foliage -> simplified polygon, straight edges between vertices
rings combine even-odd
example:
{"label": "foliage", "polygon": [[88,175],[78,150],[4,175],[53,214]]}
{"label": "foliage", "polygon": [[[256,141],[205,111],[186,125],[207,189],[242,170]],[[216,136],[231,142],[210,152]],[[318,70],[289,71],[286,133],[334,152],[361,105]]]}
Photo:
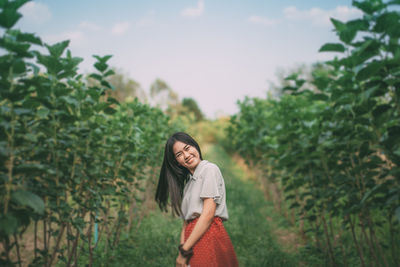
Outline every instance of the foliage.
{"label": "foliage", "polygon": [[[0,256],[0,265],[5,266],[16,264],[50,266],[59,260],[69,267],[76,263],[81,253],[88,253],[90,266],[93,260],[93,250],[98,240],[93,234],[95,225],[98,225],[98,239],[106,240],[104,250],[112,250],[118,243],[123,227],[130,226],[136,217],[133,208],[142,198],[145,185],[150,180],[161,157],[162,144],[170,133],[168,118],[158,109],[152,108],[137,101],[121,104],[106,93],[113,89],[107,78],[114,74],[107,63],[111,56],[93,56],[98,60],[94,65],[97,71],[89,76],[97,82],[88,85],[81,75],[77,73],[78,65],[83,59],[72,56],[68,48],[69,40],[50,45],[43,43],[38,36],[11,28],[21,16],[17,9],[28,1],[1,1],[0,25],[4,30],[0,43],[3,54],[0,58],[0,204],[0,239],[4,249]],[[22,242],[29,231],[34,237],[33,251],[24,251]]]}
{"label": "foliage", "polygon": [[279,99],[246,99],[239,104],[240,112],[232,118],[232,125],[229,130],[229,139],[240,154],[267,175],[269,185],[277,184],[292,210],[296,211],[300,226],[306,220],[305,234],[312,235],[316,249],[325,255],[328,264],[334,266],[341,264],[349,266],[351,255],[358,255],[357,265],[396,266],[400,260],[397,253],[399,249],[400,195],[400,52],[400,14],[394,6],[398,1],[369,0],[365,1],[353,1],[353,5],[364,13],[362,18],[344,22],[335,19],[331,19],[340,42],[323,45],[319,51],[343,53],[342,57],[326,62],[327,67],[313,70],[311,83],[319,90],[302,87],[305,81],[296,74],[287,77],[288,85],[281,89],[290,92]]}
{"label": "foliage", "polygon": [[185,126],[186,131],[198,141],[200,145],[203,144],[218,144],[225,147],[226,143],[227,143],[225,130],[230,124],[229,117],[222,117],[212,120],[203,120],[199,122],[193,122]]}
{"label": "foliage", "polygon": [[182,102],[182,106],[186,108],[187,112],[192,112],[195,116],[196,121],[199,121],[204,120],[204,115],[198,105],[196,101],[192,98],[183,98]]}
{"label": "foliage", "polygon": [[172,106],[176,106],[179,102],[178,96],[166,82],[160,79],[156,79],[152,84],[150,88],[150,96],[153,102],[154,102],[153,105],[162,109],[162,110],[166,110],[168,108]]}

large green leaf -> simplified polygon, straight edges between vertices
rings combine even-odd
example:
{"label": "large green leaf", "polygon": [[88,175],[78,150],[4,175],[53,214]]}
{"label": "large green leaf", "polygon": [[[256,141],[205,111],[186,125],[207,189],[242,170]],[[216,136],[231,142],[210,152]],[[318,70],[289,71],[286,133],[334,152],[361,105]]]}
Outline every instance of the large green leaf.
{"label": "large green leaf", "polygon": [[40,63],[46,67],[49,73],[56,74],[60,72],[63,68],[63,66],[61,62],[56,58],[52,56],[44,55],[42,55],[38,53],[36,53],[39,64]]}
{"label": "large green leaf", "polygon": [[100,75],[95,73],[93,73],[89,75],[89,77],[95,79],[99,81],[102,81],[103,77],[103,76]]}
{"label": "large green leaf", "polygon": [[343,44],[337,43],[325,43],[319,50],[319,52],[344,52],[345,50],[345,48]]}
{"label": "large green leaf", "polygon": [[379,32],[380,33],[385,31],[393,27],[397,27],[399,25],[400,15],[395,11],[391,11],[393,12],[384,13],[377,18],[376,23],[373,29],[375,32]]}
{"label": "large green leaf", "polygon": [[347,27],[346,29],[339,33],[339,36],[340,40],[347,44],[350,44],[353,40],[355,37],[357,33],[357,31],[351,28]]}
{"label": "large green leaf", "polygon": [[114,90],[116,89],[108,82],[109,81],[103,80],[101,81],[101,85],[109,89]]}
{"label": "large green leaf", "polygon": [[381,61],[377,61],[377,60],[370,63],[369,63],[356,74],[356,79],[361,81],[363,80],[372,78],[373,76],[374,75],[381,70],[382,65],[383,65]]}
{"label": "large green leaf", "polygon": [[30,44],[17,42],[9,37],[8,36],[1,40],[0,45],[2,47],[8,50],[8,51],[12,51],[17,53],[20,54],[26,54],[31,45]]}
{"label": "large green leaf", "polygon": [[355,50],[352,56],[352,59],[356,65],[359,65],[364,62],[373,57],[380,55],[380,53],[381,43],[376,40],[371,39],[373,40],[368,40],[363,43],[359,48]]}
{"label": "large green leaf", "polygon": [[20,74],[25,72],[26,70],[26,66],[24,61],[22,60],[17,59],[16,61],[15,59],[12,65],[14,75],[15,74]]}
{"label": "large green leaf", "polygon": [[333,18],[330,19],[334,26],[336,31],[339,33],[343,31],[346,27],[345,23],[343,23],[343,22]]}
{"label": "large green leaf", "polygon": [[369,29],[369,24],[368,20],[364,19],[354,19],[356,20],[351,20],[347,22],[346,21],[346,25],[349,30],[358,32],[359,31],[368,31]]}
{"label": "large green leaf", "polygon": [[9,214],[3,215],[4,214],[0,215],[0,233],[2,232],[3,234],[8,235],[14,234],[16,232],[18,225],[18,220],[13,215]]}
{"label": "large green leaf", "polygon": [[97,70],[101,72],[105,72],[103,71],[107,70],[108,66],[106,63],[102,62],[96,62],[94,65]]}
{"label": "large green leaf", "polygon": [[104,72],[104,77],[107,77],[115,74],[115,71],[113,70],[108,70],[105,74]]}
{"label": "large green leaf", "polygon": [[12,199],[17,203],[23,206],[27,206],[32,208],[36,213],[43,214],[44,212],[45,206],[43,201],[40,197],[35,194],[31,192],[22,190],[19,190],[12,193]]}
{"label": "large green leaf", "polygon": [[63,54],[65,50],[68,46],[70,42],[69,40],[64,40],[66,41],[59,42],[53,45],[51,45],[45,44],[45,45],[49,52],[53,57],[58,58]]}
{"label": "large green leaf", "polygon": [[358,8],[364,12],[370,15],[371,15],[375,12],[384,9],[386,6],[386,4],[381,1],[355,1],[355,0],[352,2],[353,6],[354,6]]}
{"label": "large green leaf", "polygon": [[17,36],[17,41],[22,42],[27,42],[38,45],[42,45],[43,44],[40,38],[36,36],[34,35],[36,34],[27,33],[23,33],[19,32]]}
{"label": "large green leaf", "polygon": [[357,33],[357,31],[366,29],[367,25],[364,21],[360,20],[356,20],[348,22],[349,23],[344,23],[336,19],[332,18],[331,19],[331,20],[340,39],[342,41],[347,44],[351,43],[355,37]]}
{"label": "large green leaf", "polygon": [[[105,72],[108,68],[108,66],[107,61],[112,57],[111,55],[107,55],[102,57],[97,55],[93,55],[93,57],[97,59],[97,61],[94,65],[97,70],[101,72]],[[106,72],[109,73],[109,71]]]}
{"label": "large green leaf", "polygon": [[21,7],[26,3],[32,0],[16,0],[12,1],[8,1],[8,4],[5,5],[15,10],[19,9]]}
{"label": "large green leaf", "polygon": [[94,59],[95,57],[99,62],[106,63],[111,57],[112,59],[112,55],[106,55],[102,57],[97,55],[93,55]]}
{"label": "large green leaf", "polygon": [[388,7],[390,5],[400,5],[400,0],[391,0],[387,2]]}
{"label": "large green leaf", "polygon": [[0,14],[0,26],[4,28],[9,29],[13,27],[22,16],[20,13],[19,13],[14,9],[8,8],[4,8]]}

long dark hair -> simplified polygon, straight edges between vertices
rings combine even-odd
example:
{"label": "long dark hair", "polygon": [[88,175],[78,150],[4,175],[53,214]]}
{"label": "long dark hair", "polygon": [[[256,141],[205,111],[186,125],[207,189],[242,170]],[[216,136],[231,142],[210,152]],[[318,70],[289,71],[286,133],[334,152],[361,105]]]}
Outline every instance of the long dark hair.
{"label": "long dark hair", "polygon": [[183,132],[177,132],[168,139],[165,146],[164,156],[156,192],[155,199],[162,211],[167,211],[168,197],[170,197],[172,209],[177,215],[182,215],[181,206],[184,186],[188,180],[189,170],[179,165],[173,152],[173,146],[175,142],[179,141],[192,146],[196,148],[199,153],[200,159],[202,160],[201,150],[197,142],[189,135]]}

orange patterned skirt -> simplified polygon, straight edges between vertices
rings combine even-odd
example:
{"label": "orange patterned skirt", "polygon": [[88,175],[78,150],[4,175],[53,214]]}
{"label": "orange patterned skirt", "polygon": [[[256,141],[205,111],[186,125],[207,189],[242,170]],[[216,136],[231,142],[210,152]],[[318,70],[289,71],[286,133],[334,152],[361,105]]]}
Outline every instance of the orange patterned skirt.
{"label": "orange patterned skirt", "polygon": [[[231,241],[225,229],[221,217],[214,217],[213,221],[208,229],[193,247],[193,255],[191,258],[189,263],[190,267],[237,267],[238,263],[236,255]],[[198,219],[197,217],[196,219],[189,221],[185,229],[185,241],[187,240],[195,225]]]}

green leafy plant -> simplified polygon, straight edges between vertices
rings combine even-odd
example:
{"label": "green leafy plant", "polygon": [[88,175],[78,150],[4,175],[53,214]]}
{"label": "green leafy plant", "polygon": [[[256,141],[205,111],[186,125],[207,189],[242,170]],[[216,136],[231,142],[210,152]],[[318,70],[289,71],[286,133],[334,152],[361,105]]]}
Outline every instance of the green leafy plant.
{"label": "green leafy plant", "polygon": [[[53,266],[57,260],[68,266],[77,265],[81,254],[88,255],[88,265],[93,264],[93,252],[99,240],[105,240],[104,253],[115,248],[124,229],[128,230],[137,216],[135,208],[146,198],[147,189],[153,182],[157,164],[160,160],[163,143],[171,131],[168,117],[159,110],[136,101],[121,104],[107,93],[114,88],[106,79],[114,73],[107,63],[111,56],[94,56],[97,61],[94,65],[97,72],[88,76],[96,82],[88,83],[85,77],[78,73],[78,66],[82,59],[73,56],[68,49],[69,41],[63,41],[52,45],[43,43],[39,37],[12,28],[21,16],[17,11],[26,1],[0,1],[0,26],[5,30],[0,39],[1,54],[0,59],[0,201],[0,240],[4,249],[0,256],[0,265],[28,265]],[[32,236],[33,249],[28,250],[21,245],[27,236]]]}
{"label": "green leafy plant", "polygon": [[312,74],[313,78],[311,82],[318,90],[312,90],[302,87],[305,81],[295,74],[286,79],[292,84],[281,89],[289,93],[278,99],[246,99],[239,103],[240,112],[231,118],[232,125],[228,131],[233,145],[248,162],[261,170],[265,178],[263,182],[273,196],[279,210],[297,219],[299,226],[305,237],[313,241],[313,246],[318,250],[332,267],[341,264],[351,266],[351,255],[358,255],[357,265],[396,266],[398,262],[399,237],[400,183],[399,177],[400,113],[399,105],[400,87],[400,14],[394,6],[400,4],[396,1],[369,0],[365,1],[353,1],[353,5],[364,13],[362,18],[344,22],[332,18],[333,25],[341,42],[324,44],[319,51],[341,53],[340,57],[325,63],[325,68],[316,68]]}

